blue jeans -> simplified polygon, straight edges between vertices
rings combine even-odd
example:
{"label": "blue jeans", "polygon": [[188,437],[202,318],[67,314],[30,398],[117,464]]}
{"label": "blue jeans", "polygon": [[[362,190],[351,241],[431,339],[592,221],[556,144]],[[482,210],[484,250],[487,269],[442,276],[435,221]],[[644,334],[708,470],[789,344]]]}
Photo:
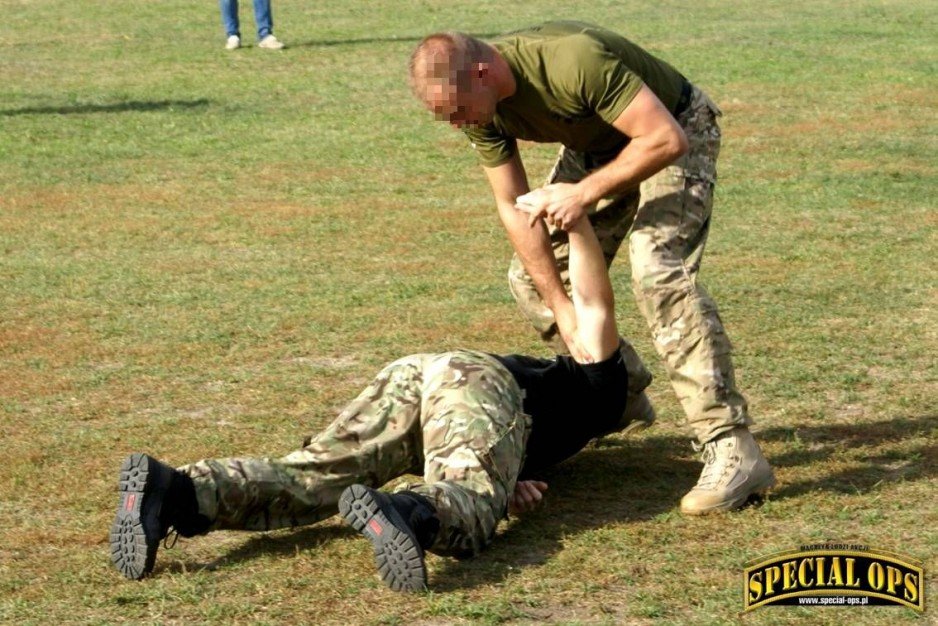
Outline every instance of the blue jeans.
{"label": "blue jeans", "polygon": [[[258,39],[261,39],[270,34],[272,30],[272,15],[271,11],[270,0],[253,0],[255,20],[257,27]],[[219,0],[223,25],[226,32],[226,36],[236,35],[240,36],[238,13],[238,0]]]}

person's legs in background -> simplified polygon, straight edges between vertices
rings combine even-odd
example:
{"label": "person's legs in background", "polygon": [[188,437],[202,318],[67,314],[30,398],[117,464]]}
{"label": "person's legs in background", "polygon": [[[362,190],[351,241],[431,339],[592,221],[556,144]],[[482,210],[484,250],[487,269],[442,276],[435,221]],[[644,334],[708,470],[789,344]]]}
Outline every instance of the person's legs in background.
{"label": "person's legs in background", "polygon": [[240,47],[240,33],[238,11],[238,0],[219,0],[222,21],[226,36],[226,48],[230,50]]}

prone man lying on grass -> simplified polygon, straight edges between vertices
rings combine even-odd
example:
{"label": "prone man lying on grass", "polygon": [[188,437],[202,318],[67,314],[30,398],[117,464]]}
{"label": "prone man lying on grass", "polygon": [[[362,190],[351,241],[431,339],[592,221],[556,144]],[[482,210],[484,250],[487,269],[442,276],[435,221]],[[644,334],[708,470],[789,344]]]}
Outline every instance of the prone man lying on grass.
{"label": "prone man lying on grass", "polygon": [[[140,579],[152,571],[159,543],[172,528],[186,538],[220,529],[268,530],[315,523],[340,512],[346,521],[372,541],[381,578],[394,590],[412,591],[426,589],[425,550],[444,555],[472,556],[491,542],[496,526],[509,510],[523,511],[537,504],[548,485],[533,479],[538,471],[572,456],[594,438],[615,431],[645,428],[649,423],[624,420],[628,383],[614,317],[613,294],[599,242],[588,220],[580,220],[570,231],[570,273],[582,363],[567,355],[550,360],[517,355],[499,356],[468,350],[406,356],[385,367],[362,393],[323,432],[307,440],[303,448],[281,458],[236,458],[204,460],[174,469],[141,452],[130,455],[122,464],[119,482],[120,499],[110,535],[112,561],[127,578]],[[375,489],[406,473],[423,474],[423,482],[388,493]]]}

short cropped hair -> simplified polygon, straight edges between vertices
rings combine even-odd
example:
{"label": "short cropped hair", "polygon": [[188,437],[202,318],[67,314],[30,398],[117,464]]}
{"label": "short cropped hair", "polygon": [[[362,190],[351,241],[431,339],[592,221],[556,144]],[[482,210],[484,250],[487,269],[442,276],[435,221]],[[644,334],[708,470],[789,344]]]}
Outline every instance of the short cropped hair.
{"label": "short cropped hair", "polygon": [[427,86],[430,82],[438,82],[458,89],[466,84],[472,65],[491,61],[493,57],[492,49],[480,40],[464,33],[451,31],[431,34],[426,37],[417,45],[410,58],[409,71],[411,86],[414,92],[422,100]]}

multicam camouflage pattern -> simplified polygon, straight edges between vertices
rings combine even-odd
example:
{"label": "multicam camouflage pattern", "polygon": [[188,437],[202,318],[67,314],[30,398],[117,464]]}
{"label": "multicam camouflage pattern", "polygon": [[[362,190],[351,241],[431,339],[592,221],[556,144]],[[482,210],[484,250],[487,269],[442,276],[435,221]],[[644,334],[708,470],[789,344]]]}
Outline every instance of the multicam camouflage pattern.
{"label": "multicam camouflage pattern", "polygon": [[[589,214],[609,267],[623,240],[628,236],[633,292],[650,328],[656,349],[663,358],[671,381],[698,439],[703,443],[738,425],[750,425],[745,398],[736,390],[730,343],[713,301],[697,278],[709,229],[721,134],[716,119],[721,113],[714,103],[700,90],[694,86],[690,105],[678,118],[691,145],[688,154],[642,183],[639,190],[602,200]],[[509,286],[522,311],[553,349],[566,352],[550,310],[544,305],[516,254],[509,269]],[[589,156],[563,148],[547,182],[578,182],[602,164],[589,161]],[[630,377],[631,394],[649,385],[651,377],[632,347],[625,342],[622,349]],[[551,228],[551,242],[563,280],[569,291],[568,263],[569,249],[566,233]]]}
{"label": "multicam camouflage pattern", "polygon": [[363,392],[323,432],[307,440],[303,448],[281,458],[233,458],[201,461],[179,468],[194,479],[201,514],[213,520],[213,529],[266,530],[314,523],[335,514],[340,493],[355,482],[376,488],[406,473],[424,474],[424,482],[400,486],[426,496],[435,504],[442,528],[431,551],[443,554],[475,554],[492,539],[498,520],[504,517],[523,459],[531,421],[522,411],[522,392],[509,372],[492,357],[478,352],[456,351],[434,355],[412,355],[386,366]]}

